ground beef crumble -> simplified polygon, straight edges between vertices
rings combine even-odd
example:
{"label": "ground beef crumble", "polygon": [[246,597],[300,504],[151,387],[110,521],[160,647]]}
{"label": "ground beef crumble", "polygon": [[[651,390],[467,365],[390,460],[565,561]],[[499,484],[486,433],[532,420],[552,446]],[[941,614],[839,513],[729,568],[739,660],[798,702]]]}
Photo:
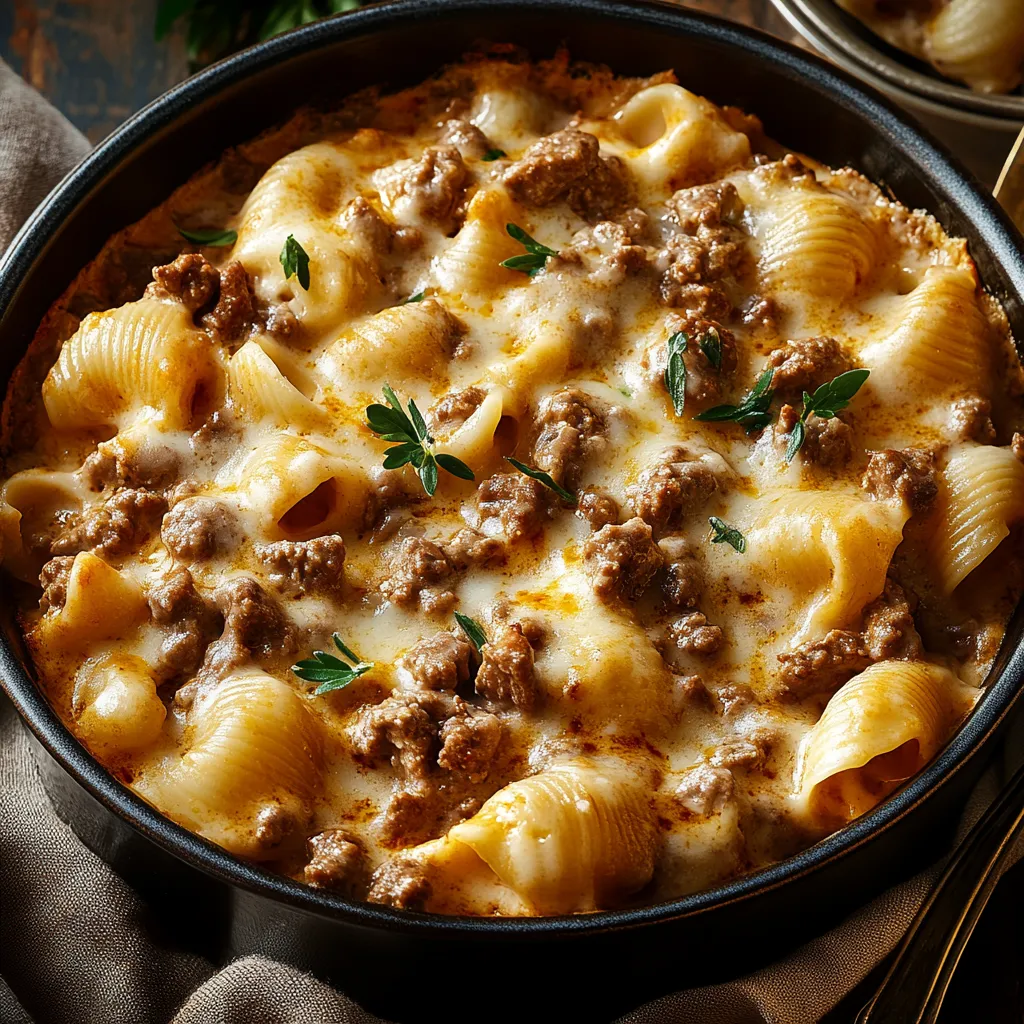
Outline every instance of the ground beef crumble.
{"label": "ground beef crumble", "polygon": [[302,594],[328,594],[339,591],[344,581],[343,571],[346,553],[344,541],[340,535],[333,534],[302,541],[280,541],[268,544],[254,544],[254,553],[258,561],[268,568],[270,581],[279,588]]}
{"label": "ground beef crumble", "polygon": [[534,464],[569,490],[576,490],[585,461],[605,448],[603,419],[593,410],[594,400],[578,388],[568,388],[554,392],[542,401],[538,410],[537,425],[539,432],[534,448]]}
{"label": "ground beef crumble", "polygon": [[367,897],[368,901],[382,904],[407,911],[422,911],[433,894],[433,887],[429,879],[427,866],[411,858],[392,858],[379,866],[373,874]]}
{"label": "ground beef crumble", "polygon": [[713,469],[683,445],[675,445],[663,450],[650,466],[644,469],[637,482],[628,492],[635,513],[659,533],[678,523],[683,516],[698,511],[719,487],[719,481]]}
{"label": "ground beef crumble", "polygon": [[420,640],[395,663],[400,684],[403,688],[412,690],[453,691],[461,684],[469,681],[471,666],[475,661],[475,649],[463,635],[441,630],[434,635]]}
{"label": "ground beef crumble", "polygon": [[706,657],[715,654],[721,647],[724,641],[724,633],[720,626],[709,624],[705,614],[698,612],[691,612],[674,621],[669,628],[669,638],[681,651],[700,657]]}
{"label": "ground beef crumble", "polygon": [[346,831],[339,829],[331,829],[318,834],[307,840],[309,860],[304,869],[303,876],[306,883],[319,888],[329,889],[350,898],[361,898],[366,891],[369,882],[365,850],[359,840]]}
{"label": "ground beef crumble", "polygon": [[900,499],[914,512],[920,512],[928,508],[935,499],[938,489],[934,453],[913,447],[900,450],[888,449],[870,452],[869,461],[862,480],[862,486],[867,493],[878,500]]}
{"label": "ground beef crumble", "polygon": [[294,652],[296,645],[295,630],[275,599],[252,577],[241,576],[228,580],[214,594],[213,601],[225,621],[221,636],[209,645],[196,679],[175,696],[179,703],[188,704],[199,690],[221,680],[236,668],[248,663]]}
{"label": "ground beef crumble", "polygon": [[547,518],[547,499],[543,485],[519,472],[495,474],[483,481],[478,489],[476,498],[481,520],[497,519],[503,532],[511,540],[533,537],[540,533]]}
{"label": "ground beef crumble", "polygon": [[39,607],[44,613],[51,609],[58,610],[64,606],[66,600],[68,583],[75,557],[71,555],[64,555],[52,558],[45,563],[40,574],[39,581],[42,591],[39,601]]}
{"label": "ground beef crumble", "polygon": [[521,711],[529,712],[534,709],[537,698],[537,683],[534,667],[534,651],[520,623],[511,623],[500,628],[481,649],[481,665],[475,680],[476,693],[494,702],[510,702]]}
{"label": "ground beef crumble", "polygon": [[599,144],[596,137],[573,128],[567,128],[539,139],[528,148],[521,158],[507,169],[504,176],[505,186],[516,199],[533,206],[546,206],[563,196],[571,185],[583,180],[599,163]]}
{"label": "ground beef crumble", "polygon": [[380,588],[384,598],[404,608],[418,604],[427,613],[441,613],[449,611],[455,604],[455,594],[443,585],[453,575],[453,567],[443,549],[437,544],[424,538],[412,536],[402,539],[391,559],[389,573],[381,583]]}
{"label": "ground beef crumble", "polygon": [[181,562],[192,563],[206,561],[220,553],[231,551],[238,541],[239,531],[236,516],[227,505],[210,497],[197,496],[184,498],[175,503],[163,518],[161,529],[161,539],[172,555]]}
{"label": "ground beef crumble", "polygon": [[584,566],[591,579],[596,594],[604,601],[623,600],[629,602],[636,601],[651,582],[663,563],[662,553],[653,540],[651,527],[640,517],[634,517],[622,525],[607,525],[589,536],[584,542],[583,551]]}
{"label": "ground beef crumble", "polygon": [[220,632],[223,624],[221,614],[211,601],[200,595],[187,568],[180,567],[173,570],[148,589],[147,598],[153,622],[162,628],[163,635],[159,657],[154,667],[154,676],[160,684],[173,680],[181,681],[193,675],[202,663],[207,649]]}
{"label": "ground beef crumble", "polygon": [[773,368],[772,387],[780,395],[786,397],[798,397],[805,391],[812,393],[820,385],[853,367],[841,343],[831,337],[812,337],[788,341],[770,353],[766,364]]}
{"label": "ground beef crumble", "polygon": [[155,531],[167,507],[165,499],[160,495],[141,489],[123,489],[115,492],[104,504],[92,506],[70,518],[53,541],[50,552],[55,555],[69,555],[84,551],[91,551],[105,558],[117,558],[139,549]]}

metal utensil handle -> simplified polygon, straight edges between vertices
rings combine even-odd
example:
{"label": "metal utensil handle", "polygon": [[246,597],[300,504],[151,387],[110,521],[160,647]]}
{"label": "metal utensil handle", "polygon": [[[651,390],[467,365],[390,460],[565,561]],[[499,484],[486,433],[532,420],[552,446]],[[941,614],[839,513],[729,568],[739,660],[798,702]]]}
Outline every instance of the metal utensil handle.
{"label": "metal utensil handle", "polygon": [[1020,767],[956,852],[911,925],[888,972],[874,996],[856,1018],[857,1024],[934,1024],[956,965],[997,883],[1000,869],[1024,828],[1024,765]]}

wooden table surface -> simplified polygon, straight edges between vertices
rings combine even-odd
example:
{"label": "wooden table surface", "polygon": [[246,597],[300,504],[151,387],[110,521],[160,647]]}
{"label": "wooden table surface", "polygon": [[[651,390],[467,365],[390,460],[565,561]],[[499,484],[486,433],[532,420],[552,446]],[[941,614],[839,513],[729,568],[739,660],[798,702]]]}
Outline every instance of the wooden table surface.
{"label": "wooden table surface", "polygon": [[[131,114],[187,75],[188,65],[183,33],[178,29],[161,43],[154,42],[153,26],[158,0],[0,0],[0,55],[61,110],[95,144]],[[940,1024],[1022,1024],[1024,1020],[1024,861],[1003,879],[961,963],[943,1010]],[[767,0],[686,0],[685,6],[725,16],[792,41],[800,42]],[[885,963],[826,1018],[827,1024],[848,1024],[883,974]]]}

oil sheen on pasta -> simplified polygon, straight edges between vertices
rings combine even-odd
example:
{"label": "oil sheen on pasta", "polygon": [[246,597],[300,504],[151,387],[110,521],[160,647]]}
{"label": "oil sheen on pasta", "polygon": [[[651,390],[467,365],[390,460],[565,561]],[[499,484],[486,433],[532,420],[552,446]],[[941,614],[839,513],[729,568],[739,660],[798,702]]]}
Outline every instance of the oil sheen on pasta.
{"label": "oil sheen on pasta", "polygon": [[[1020,591],[1024,477],[1020,370],[1002,311],[982,289],[967,249],[925,212],[905,210],[853,169],[828,170],[765,139],[757,119],[694,96],[669,73],[638,81],[560,59],[541,64],[475,58],[399,95],[360,94],[333,114],[304,113],[200,173],[142,221],[113,238],[52,309],[12,382],[4,413],[3,563],[24,594],[23,626],[42,688],[72,730],[117,777],[177,822],[237,854],[349,897],[444,913],[529,915],[578,912],[671,899],[790,855],[874,806],[936,754],[977,699]],[[368,428],[366,411],[386,386],[424,411],[434,447],[472,468],[473,482],[442,471],[430,498],[412,466],[383,469],[388,443]],[[290,667],[319,650],[341,658],[331,634],[372,668],[319,697]],[[785,461],[806,393],[858,367],[871,374],[845,407],[806,417],[804,445]],[[769,368],[774,376],[753,420],[698,420],[710,407],[739,404]],[[512,223],[552,251],[518,271],[500,264],[527,251],[506,229]],[[237,231],[233,244],[204,247],[184,242],[177,229]],[[488,641],[479,654],[454,619],[455,611],[478,622]],[[548,474],[576,503],[513,468],[506,455]],[[291,235],[308,257],[308,286],[282,251]]]}

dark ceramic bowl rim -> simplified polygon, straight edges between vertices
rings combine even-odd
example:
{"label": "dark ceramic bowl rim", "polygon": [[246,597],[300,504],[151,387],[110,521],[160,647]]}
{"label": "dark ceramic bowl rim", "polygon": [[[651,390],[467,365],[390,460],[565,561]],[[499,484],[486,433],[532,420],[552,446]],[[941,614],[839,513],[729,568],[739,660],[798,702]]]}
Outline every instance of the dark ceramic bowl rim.
{"label": "dark ceramic bowl rim", "polygon": [[[497,934],[558,937],[635,929],[679,918],[697,916],[788,884],[850,854],[888,830],[965,767],[1007,717],[1024,677],[1024,645],[1002,653],[984,700],[932,763],[895,795],[867,815],[796,855],[726,884],[676,900],[640,908],[574,916],[531,918],[468,918],[404,912],[377,905],[352,902],[251,865],[172,822],[107,773],[67,729],[23,669],[7,639],[0,639],[0,682],[41,744],[76,782],[105,807],[176,858],[225,883],[311,913],[374,928],[428,936],[439,932],[471,938]],[[911,126],[882,95],[867,91],[850,76],[789,45],[725,21],[663,3],[622,3],[609,0],[397,0],[390,4],[361,10],[301,28],[220,62],[163,95],[127,121],[66,177],[23,226],[0,263],[0,316],[16,295],[21,281],[45,247],[50,234],[119,160],[142,140],[173,123],[183,110],[258,70],[326,43],[376,32],[443,10],[445,17],[473,11],[550,11],[634,22],[718,44],[727,43],[775,65],[780,71],[829,93],[830,100],[866,116],[945,193],[957,195],[962,213],[987,229],[987,247],[997,254],[1017,293],[1024,297],[1024,259],[1015,268],[1008,256],[1019,253],[1019,236],[1003,213],[937,145]]]}

